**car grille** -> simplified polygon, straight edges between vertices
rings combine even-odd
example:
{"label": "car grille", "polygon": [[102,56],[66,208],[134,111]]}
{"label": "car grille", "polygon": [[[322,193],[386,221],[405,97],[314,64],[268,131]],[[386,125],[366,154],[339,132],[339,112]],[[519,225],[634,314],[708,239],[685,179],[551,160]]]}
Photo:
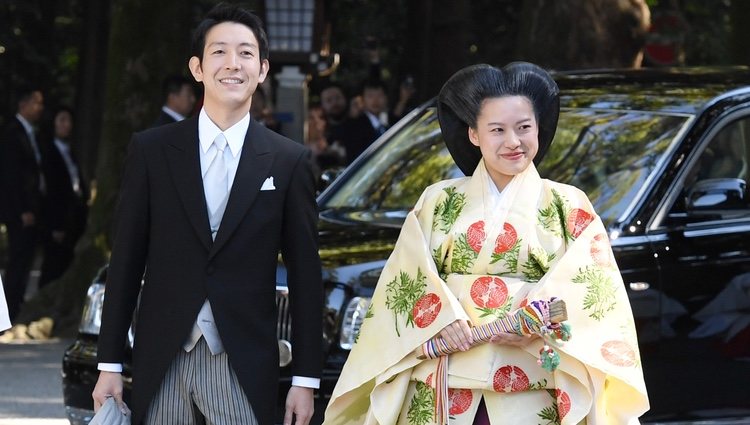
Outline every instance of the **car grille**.
{"label": "car grille", "polygon": [[277,321],[277,339],[284,340],[291,342],[291,318],[289,310],[289,306],[288,291],[287,287],[276,287],[276,301],[278,314]]}

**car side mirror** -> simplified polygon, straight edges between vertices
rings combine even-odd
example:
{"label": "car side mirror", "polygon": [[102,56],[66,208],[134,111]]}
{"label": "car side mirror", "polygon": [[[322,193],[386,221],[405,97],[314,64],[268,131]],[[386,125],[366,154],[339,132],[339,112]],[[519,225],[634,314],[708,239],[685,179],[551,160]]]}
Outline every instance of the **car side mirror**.
{"label": "car side mirror", "polygon": [[686,211],[689,216],[713,216],[717,215],[722,217],[739,213],[747,213],[747,211],[740,211],[750,209],[750,204],[748,197],[747,186],[745,180],[734,178],[716,178],[697,181],[688,191],[685,202]]}

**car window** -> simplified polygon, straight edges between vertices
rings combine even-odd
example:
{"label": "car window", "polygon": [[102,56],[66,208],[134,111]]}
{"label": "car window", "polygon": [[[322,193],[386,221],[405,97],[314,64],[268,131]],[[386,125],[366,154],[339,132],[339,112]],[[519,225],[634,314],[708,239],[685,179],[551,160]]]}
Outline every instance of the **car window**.
{"label": "car window", "polygon": [[[671,145],[675,137],[688,120],[689,116],[642,112],[563,108],[554,142],[538,170],[543,177],[577,186],[588,194],[599,214],[607,224],[614,222],[628,207]],[[464,176],[453,161],[442,140],[435,107],[426,109],[379,147],[356,170],[346,173],[321,204],[321,209],[342,209],[361,212],[350,216],[362,220],[376,220],[398,223],[413,206],[424,188],[440,180]]]}
{"label": "car window", "polygon": [[681,222],[701,222],[718,219],[728,219],[750,217],[750,203],[748,199],[747,181],[750,174],[750,117],[744,117],[730,122],[715,134],[702,151],[687,173],[680,194],[669,211],[669,220]]}

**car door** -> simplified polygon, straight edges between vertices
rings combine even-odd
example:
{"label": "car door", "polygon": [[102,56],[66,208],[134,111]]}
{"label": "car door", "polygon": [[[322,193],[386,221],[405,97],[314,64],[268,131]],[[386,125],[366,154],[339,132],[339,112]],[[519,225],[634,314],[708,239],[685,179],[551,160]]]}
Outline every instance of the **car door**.
{"label": "car door", "polygon": [[659,269],[660,289],[659,313],[661,320],[658,344],[647,353],[651,366],[646,370],[651,399],[659,402],[652,405],[651,414],[658,417],[662,412],[679,412],[700,417],[735,415],[750,417],[750,277],[750,208],[747,185],[750,174],[750,110],[746,106],[731,111],[715,122],[681,165],[676,179],[662,205],[660,213],[650,227],[649,237]]}

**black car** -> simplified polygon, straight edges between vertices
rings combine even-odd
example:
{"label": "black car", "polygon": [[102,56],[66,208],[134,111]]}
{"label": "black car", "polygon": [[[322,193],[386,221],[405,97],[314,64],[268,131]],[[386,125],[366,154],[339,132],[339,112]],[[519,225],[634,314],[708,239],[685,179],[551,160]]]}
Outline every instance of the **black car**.
{"label": "black car", "polygon": [[[704,68],[566,73],[555,75],[562,92],[559,127],[551,147],[539,169],[543,177],[575,185],[587,193],[608,229],[611,242],[628,291],[636,322],[651,410],[642,418],[642,422],[750,423],[750,199],[747,183],[750,172],[750,70],[745,68],[715,69]],[[434,100],[418,108],[386,133],[320,195],[320,246],[327,301],[324,317],[325,370],[319,395],[318,417],[326,403],[364,316],[376,283],[405,217],[425,187],[438,180],[462,176],[441,139]],[[96,377],[95,355],[104,279],[102,275],[91,285],[78,339],[66,352],[63,362],[64,400],[71,419],[91,414],[91,393]],[[284,268],[278,267],[278,333],[281,350],[282,394],[289,387],[289,338]]]}

